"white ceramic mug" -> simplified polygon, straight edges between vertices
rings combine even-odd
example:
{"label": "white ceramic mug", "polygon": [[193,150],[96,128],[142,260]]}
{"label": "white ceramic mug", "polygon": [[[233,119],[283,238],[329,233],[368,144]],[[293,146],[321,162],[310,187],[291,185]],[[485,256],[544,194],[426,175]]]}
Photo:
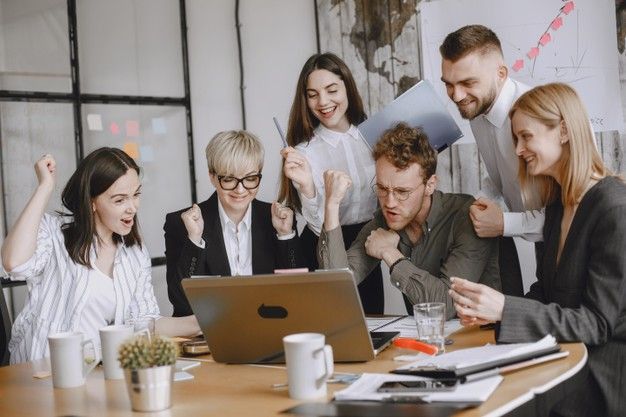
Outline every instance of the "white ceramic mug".
{"label": "white ceramic mug", "polygon": [[62,332],[48,336],[48,340],[50,352],[51,371],[53,380],[53,386],[57,388],[67,388],[76,387],[84,385],[86,375],[94,369],[97,363],[94,359],[90,365],[86,363],[84,351],[84,346],[90,344],[95,352],[95,346],[91,339],[83,341],[83,334],[79,332]]}
{"label": "white ceramic mug", "polygon": [[99,329],[102,352],[102,359],[104,370],[105,379],[124,379],[124,374],[123,369],[120,367],[118,359],[118,353],[120,345],[133,336],[134,332],[133,326],[129,325],[111,325]]}
{"label": "white ceramic mug", "polygon": [[332,347],[325,344],[325,335],[316,333],[300,333],[284,336],[283,341],[287,368],[289,392],[290,397],[300,400],[316,399],[327,396],[327,386],[326,381],[332,376],[334,369]]}

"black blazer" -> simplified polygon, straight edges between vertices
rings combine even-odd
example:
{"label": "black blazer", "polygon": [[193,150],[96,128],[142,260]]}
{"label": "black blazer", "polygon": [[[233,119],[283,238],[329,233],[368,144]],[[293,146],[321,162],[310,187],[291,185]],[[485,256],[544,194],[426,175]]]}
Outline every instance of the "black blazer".
{"label": "black blazer", "polygon": [[[219,216],[217,195],[215,192],[209,199],[199,204],[204,222],[203,238],[205,242],[205,249],[200,248],[189,240],[181,215],[187,208],[167,214],[164,227],[166,249],[168,296],[174,308],[173,316],[185,316],[194,314],[182,289],[181,280],[194,275],[216,275],[227,276],[231,274]],[[251,219],[252,247],[252,268],[253,274],[273,273],[274,269],[301,267],[305,265],[302,255],[298,236],[288,240],[278,240],[271,219],[271,204],[254,199],[252,202]]]}
{"label": "black blazer", "polygon": [[563,208],[559,200],[547,207],[543,234],[545,247],[538,260],[537,280],[524,298],[506,296],[503,313],[497,336],[499,342],[525,342],[537,340],[547,334],[551,334],[560,342],[584,342],[589,350],[587,366],[589,375],[581,392],[570,395],[559,415],[622,415],[626,407],[626,301],[626,185],[614,177],[607,177],[596,184],[583,197],[572,221],[558,264],[557,257]]}

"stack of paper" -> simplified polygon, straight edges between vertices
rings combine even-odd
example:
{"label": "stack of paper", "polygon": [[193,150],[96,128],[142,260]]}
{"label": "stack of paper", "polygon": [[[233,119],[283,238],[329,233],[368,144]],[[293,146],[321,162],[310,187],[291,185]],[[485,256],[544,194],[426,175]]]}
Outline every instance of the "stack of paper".
{"label": "stack of paper", "polygon": [[533,343],[523,343],[499,345],[494,345],[488,344],[481,347],[463,349],[433,357],[431,356],[398,368],[400,370],[406,370],[425,367],[432,367],[442,369],[458,370],[474,368],[482,364],[508,360],[526,356],[535,352],[543,352],[557,346],[554,336],[548,335],[542,339]]}
{"label": "stack of paper", "polygon": [[408,393],[400,393],[396,394],[388,393],[381,393],[377,392],[378,387],[385,382],[390,381],[423,380],[428,378],[424,378],[405,375],[381,374],[374,374],[364,373],[359,379],[343,390],[336,392],[334,398],[339,401],[356,401],[360,400],[371,401],[383,401],[391,399],[398,396],[405,397],[415,397],[427,402],[463,402],[480,403],[486,401],[488,397],[492,394],[504,378],[498,375],[473,382],[458,385],[454,391]]}

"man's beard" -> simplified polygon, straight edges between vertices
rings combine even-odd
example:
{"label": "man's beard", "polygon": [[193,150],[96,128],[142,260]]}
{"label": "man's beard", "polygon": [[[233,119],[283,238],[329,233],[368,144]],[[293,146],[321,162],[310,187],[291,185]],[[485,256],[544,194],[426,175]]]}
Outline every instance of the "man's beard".
{"label": "man's beard", "polygon": [[497,90],[495,86],[489,91],[488,95],[479,100],[480,106],[473,109],[462,110],[461,108],[457,106],[462,117],[462,118],[466,119],[471,120],[480,115],[486,113],[490,109],[496,98],[497,94]]}

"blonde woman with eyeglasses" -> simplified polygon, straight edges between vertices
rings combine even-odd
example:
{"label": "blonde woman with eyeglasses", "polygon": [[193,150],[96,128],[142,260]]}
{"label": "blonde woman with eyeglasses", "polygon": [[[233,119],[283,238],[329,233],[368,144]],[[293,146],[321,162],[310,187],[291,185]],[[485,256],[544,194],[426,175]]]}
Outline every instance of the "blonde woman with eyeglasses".
{"label": "blonde woman with eyeglasses", "polygon": [[206,147],[206,156],[210,181],[216,192],[207,200],[191,207],[168,214],[164,225],[166,249],[168,293],[174,308],[173,316],[187,316],[193,314],[182,288],[181,280],[195,275],[219,275],[226,276],[271,273],[276,269],[289,268],[304,266],[298,237],[295,228],[293,211],[275,202],[271,204],[256,199],[262,176],[264,152],[261,142],[256,136],[246,131],[224,131],[214,136]]}

